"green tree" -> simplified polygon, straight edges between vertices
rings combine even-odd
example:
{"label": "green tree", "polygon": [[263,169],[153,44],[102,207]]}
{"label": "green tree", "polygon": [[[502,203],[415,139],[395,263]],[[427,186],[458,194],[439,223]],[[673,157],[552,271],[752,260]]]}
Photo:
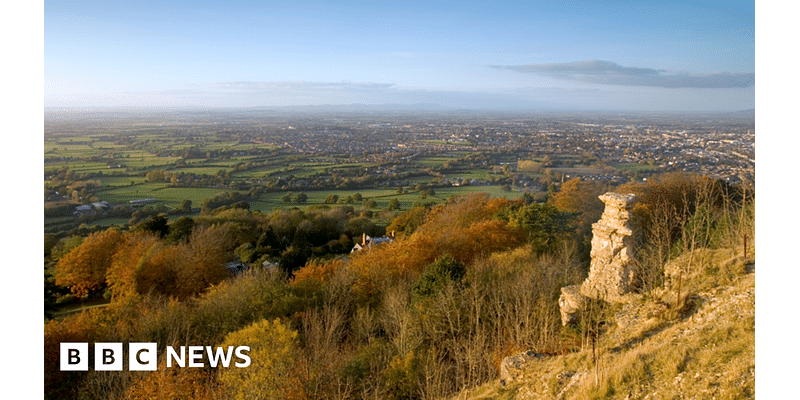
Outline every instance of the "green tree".
{"label": "green tree", "polygon": [[395,198],[390,201],[389,206],[388,208],[391,210],[399,210],[401,209],[401,205],[398,199]]}
{"label": "green tree", "polygon": [[332,194],[328,196],[324,203],[327,204],[337,204],[339,199],[339,196],[336,194]]}
{"label": "green tree", "polygon": [[418,387],[422,376],[418,359],[412,351],[401,357],[400,355],[394,357],[387,368],[383,373],[383,377],[386,383],[386,398],[394,400],[411,400],[420,398]]}
{"label": "green tree", "polygon": [[183,200],[180,207],[180,211],[186,213],[190,213],[192,210],[192,204],[191,200],[185,199],[187,200]]}
{"label": "green tree", "polygon": [[509,225],[513,227],[518,227],[523,229],[527,232],[528,238],[532,244],[535,251],[542,251],[549,250],[560,235],[567,232],[568,228],[567,222],[569,218],[569,214],[560,212],[551,204],[547,203],[534,203],[524,206],[513,212],[509,215]]}
{"label": "green tree", "polygon": [[163,215],[158,215],[154,216],[151,216],[146,219],[135,227],[132,231],[149,231],[153,232],[158,233],[161,238],[166,237],[169,232],[169,227],[167,218]]}
{"label": "green tree", "polygon": [[171,222],[169,225],[169,233],[165,239],[166,242],[172,244],[181,242],[187,240],[190,236],[195,225],[195,223],[193,219],[189,217],[181,217],[176,220]]}
{"label": "green tree", "polygon": [[411,288],[411,293],[415,298],[428,297],[438,293],[450,282],[460,283],[466,272],[464,264],[454,259],[448,254],[438,258],[432,263],[428,265],[418,279]]}
{"label": "green tree", "polygon": [[308,196],[303,192],[301,192],[294,197],[294,202],[298,204],[304,204],[307,202]]}

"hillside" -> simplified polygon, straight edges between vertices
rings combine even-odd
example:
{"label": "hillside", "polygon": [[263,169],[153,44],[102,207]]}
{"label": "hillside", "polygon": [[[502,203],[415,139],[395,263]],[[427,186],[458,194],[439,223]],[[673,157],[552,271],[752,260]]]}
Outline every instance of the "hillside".
{"label": "hillside", "polygon": [[530,353],[516,356],[519,368],[510,368],[509,358],[504,362],[508,368],[501,375],[501,379],[460,394],[457,399],[736,399],[755,397],[755,262],[730,256],[730,252],[722,251],[699,250],[682,256],[670,265],[692,258],[703,267],[694,274],[689,273],[684,278],[685,304],[678,310],[670,305],[675,303],[675,293],[661,288],[639,296],[612,311],[608,330],[597,339],[595,350],[597,359],[594,363],[591,342],[584,343],[583,350],[555,356]]}

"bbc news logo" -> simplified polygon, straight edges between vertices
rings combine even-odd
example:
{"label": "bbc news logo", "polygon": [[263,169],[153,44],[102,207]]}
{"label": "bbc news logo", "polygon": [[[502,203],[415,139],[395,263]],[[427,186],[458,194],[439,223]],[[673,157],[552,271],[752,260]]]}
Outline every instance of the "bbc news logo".
{"label": "bbc news logo", "polygon": [[[199,368],[205,367],[206,360],[211,368],[221,366],[227,368],[232,365],[242,369],[250,365],[251,360],[248,354],[250,350],[249,346],[227,347],[228,348],[205,346],[180,346],[178,351],[171,346],[166,346],[166,367],[170,368],[174,366],[180,367]],[[123,343],[95,343],[93,350],[94,371],[122,371],[124,362]],[[158,355],[157,350],[157,343],[128,343],[128,371],[156,371]],[[89,371],[89,343],[60,343],[60,371]]]}

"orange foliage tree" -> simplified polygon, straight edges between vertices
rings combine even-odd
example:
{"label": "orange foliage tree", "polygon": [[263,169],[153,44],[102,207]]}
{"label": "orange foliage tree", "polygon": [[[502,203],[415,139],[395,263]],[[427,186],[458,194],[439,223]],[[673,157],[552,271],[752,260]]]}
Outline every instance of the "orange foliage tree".
{"label": "orange foliage tree", "polygon": [[112,265],[107,274],[107,280],[115,298],[124,298],[136,294],[146,294],[150,293],[174,297],[182,299],[198,294],[206,288],[223,280],[228,276],[224,264],[230,257],[237,242],[235,238],[236,233],[229,223],[196,228],[187,242],[170,245],[165,244],[156,234],[140,232],[126,234],[122,244],[113,257]]}
{"label": "orange foliage tree", "polygon": [[349,264],[362,277],[354,289],[368,291],[374,286],[371,280],[388,277],[399,277],[420,273],[425,266],[435,261],[437,257],[447,254],[465,265],[469,265],[474,259],[492,252],[518,246],[525,242],[524,230],[510,226],[507,222],[494,217],[498,211],[512,203],[504,199],[492,199],[489,195],[482,193],[473,193],[451,199],[448,203],[432,208],[424,224],[406,239],[372,248],[353,258]]}
{"label": "orange foliage tree", "polygon": [[55,274],[56,284],[69,286],[71,291],[78,297],[82,297],[103,287],[105,283],[106,274],[117,246],[122,240],[122,235],[115,230],[110,229],[102,232],[90,234],[82,243],[60,259],[56,265]]}
{"label": "orange foliage tree", "polygon": [[185,296],[196,294],[211,285],[217,284],[228,276],[224,263],[231,260],[233,251],[237,246],[235,229],[229,224],[224,224],[197,229],[193,232],[188,243],[183,248],[186,256],[182,260],[182,265],[177,271],[177,279],[181,286],[180,295]]}
{"label": "orange foliage tree", "polygon": [[589,226],[600,218],[604,209],[604,203],[598,198],[608,189],[602,184],[595,181],[584,181],[579,176],[562,184],[559,192],[554,193],[549,200],[559,211],[571,213],[578,213],[575,223],[581,226]]}
{"label": "orange foliage tree", "polygon": [[153,248],[161,242],[157,234],[145,231],[141,232],[129,233],[125,235],[122,242],[113,256],[111,265],[107,273],[106,279],[114,299],[118,299],[128,297],[136,293],[136,272],[146,254],[150,253]]}
{"label": "orange foliage tree", "polygon": [[107,337],[106,333],[110,328],[111,324],[108,316],[103,310],[96,309],[84,311],[76,315],[67,317],[63,321],[51,320],[44,326],[44,380],[45,398],[51,399],[66,398],[75,398],[81,382],[87,378],[88,372],[66,371],[60,371],[60,344],[72,342],[89,342],[104,341]]}

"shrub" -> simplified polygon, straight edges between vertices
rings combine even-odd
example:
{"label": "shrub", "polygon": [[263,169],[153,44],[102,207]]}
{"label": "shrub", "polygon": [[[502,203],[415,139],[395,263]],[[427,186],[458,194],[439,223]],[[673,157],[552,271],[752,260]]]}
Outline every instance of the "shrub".
{"label": "shrub", "polygon": [[393,358],[388,367],[383,373],[386,387],[386,398],[395,400],[410,400],[420,398],[420,394],[418,389],[420,376],[420,370],[418,361],[414,353],[410,352],[404,356],[397,356]]}
{"label": "shrub", "polygon": [[220,373],[220,379],[237,400],[252,399],[273,399],[283,397],[290,384],[290,369],[296,349],[297,332],[283,324],[276,318],[274,321],[262,320],[240,330],[227,335],[220,347],[224,348],[242,346],[249,346],[251,363],[247,368],[223,368]]}
{"label": "shrub", "polygon": [[465,274],[465,266],[460,262],[454,259],[449,255],[444,255],[426,267],[424,271],[420,276],[411,289],[412,295],[417,298],[430,296],[439,292],[450,281],[460,283]]}

